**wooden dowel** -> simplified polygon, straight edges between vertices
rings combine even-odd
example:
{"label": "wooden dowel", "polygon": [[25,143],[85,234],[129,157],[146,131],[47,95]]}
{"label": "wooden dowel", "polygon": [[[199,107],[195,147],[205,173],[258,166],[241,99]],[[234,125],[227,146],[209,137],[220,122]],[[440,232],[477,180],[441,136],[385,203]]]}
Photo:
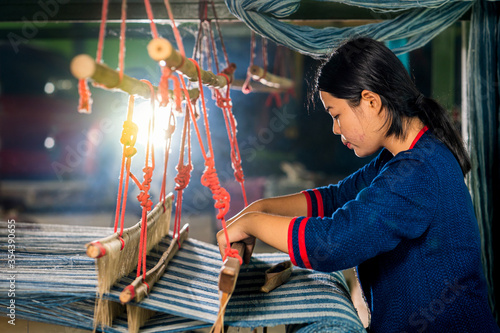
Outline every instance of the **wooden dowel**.
{"label": "wooden dowel", "polygon": [[[96,63],[94,59],[88,55],[82,54],[73,58],[70,65],[70,69],[75,78],[80,79],[92,79],[92,80],[108,89],[117,89],[132,95],[138,96],[149,100],[151,96],[151,91],[149,85],[139,80],[124,74],[121,80],[119,72],[110,68],[104,64]],[[199,89],[191,89],[189,92],[189,96],[191,100],[198,98],[199,94]],[[170,96],[173,97],[173,92],[169,91]],[[159,88],[155,87],[153,88],[156,90]]]}
{"label": "wooden dowel", "polygon": [[[279,93],[284,92],[288,89],[280,88],[275,88],[268,86],[265,85],[258,81],[254,81],[251,86],[251,92],[256,93]],[[244,80],[240,79],[234,79],[232,83],[231,84],[231,89],[234,90],[241,90],[244,85]]]}
{"label": "wooden dowel", "polygon": [[252,65],[249,70],[251,75],[252,75],[252,79],[258,81],[267,86],[275,88],[289,89],[294,87],[294,82],[290,79],[283,77],[278,76],[265,71],[260,66]]}
{"label": "wooden dowel", "polygon": [[[157,38],[150,41],[147,47],[148,53],[152,59],[159,62],[164,61],[166,66],[179,72],[186,76],[190,81],[197,82],[198,80],[198,75],[196,67],[193,63],[174,49],[172,45],[168,40],[161,38]],[[228,83],[225,77],[220,75],[217,75],[209,71],[201,70],[201,80],[204,85],[221,88],[227,85]],[[232,79],[232,75],[228,75],[230,82]]]}
{"label": "wooden dowel", "polygon": [[137,277],[130,285],[124,288],[120,295],[120,301],[123,303],[127,303],[134,299],[137,303],[146,297],[148,293],[153,286],[162,276],[169,262],[175,255],[179,249],[179,244],[182,244],[188,236],[189,227],[187,223],[181,230],[178,237],[173,238],[167,250],[163,254],[155,266],[146,273],[146,285],[142,280],[142,276]]}
{"label": "wooden dowel", "polygon": [[[119,234],[117,231],[116,233],[96,241],[86,244],[86,252],[89,257],[94,258],[99,258],[108,254],[105,249],[103,245],[106,244],[112,244],[117,247],[121,248],[121,242],[119,238]],[[158,218],[163,212],[164,208],[163,205],[167,205],[166,210],[172,205],[173,195],[174,194],[170,193],[163,202],[159,202],[152,211],[148,214],[147,219],[147,224],[150,225],[157,222]],[[124,229],[122,236],[122,239],[127,240],[134,233],[140,233],[141,227],[141,222],[140,222],[129,228]]]}

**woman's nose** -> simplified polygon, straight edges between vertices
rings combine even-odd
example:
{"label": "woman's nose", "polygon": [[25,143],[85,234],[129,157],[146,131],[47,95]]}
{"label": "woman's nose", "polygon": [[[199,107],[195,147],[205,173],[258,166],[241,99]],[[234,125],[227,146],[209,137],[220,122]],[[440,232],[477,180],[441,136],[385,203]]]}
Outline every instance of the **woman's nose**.
{"label": "woman's nose", "polygon": [[333,125],[332,130],[335,135],[339,135],[341,134],[340,129],[340,127],[337,122],[335,118],[333,121]]}

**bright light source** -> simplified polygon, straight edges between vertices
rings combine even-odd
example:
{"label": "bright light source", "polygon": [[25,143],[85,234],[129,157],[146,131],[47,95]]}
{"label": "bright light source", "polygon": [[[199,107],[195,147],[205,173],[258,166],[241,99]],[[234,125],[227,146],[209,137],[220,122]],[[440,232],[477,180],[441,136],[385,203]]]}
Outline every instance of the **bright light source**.
{"label": "bright light source", "polygon": [[[148,132],[149,120],[151,113],[151,106],[149,100],[140,104],[137,104],[134,109],[133,122],[137,124],[138,128],[137,142],[142,145],[147,146],[147,138]],[[160,147],[164,146],[165,142],[165,131],[168,127],[168,124],[170,112],[170,106],[160,108],[157,105],[155,115],[155,125],[154,132],[152,135],[152,139],[156,147]]]}
{"label": "bright light source", "polygon": [[162,67],[166,66],[166,62],[164,60],[160,60],[159,63],[160,66]]}
{"label": "bright light source", "polygon": [[55,89],[55,87],[53,83],[51,82],[47,82],[45,85],[44,90],[46,94],[50,94],[54,93]]}
{"label": "bright light source", "polygon": [[45,148],[50,149],[54,147],[55,143],[55,142],[54,138],[50,137],[47,137],[44,142],[44,144]]}

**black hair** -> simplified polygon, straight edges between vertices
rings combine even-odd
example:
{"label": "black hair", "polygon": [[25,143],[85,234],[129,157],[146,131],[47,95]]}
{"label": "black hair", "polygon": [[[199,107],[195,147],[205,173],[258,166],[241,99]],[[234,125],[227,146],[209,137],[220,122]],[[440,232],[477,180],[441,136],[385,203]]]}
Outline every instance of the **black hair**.
{"label": "black hair", "polygon": [[406,139],[406,127],[413,117],[417,117],[430,129],[432,134],[449,148],[459,163],[464,176],[471,170],[470,160],[460,135],[452,123],[447,112],[436,100],[426,97],[418,90],[404,66],[394,53],[382,43],[369,38],[362,37],[346,41],[336,49],[317,71],[313,92],[324,91],[337,98],[346,100],[352,108],[359,106],[363,89],[379,94],[383,106],[387,111],[387,117],[386,121],[389,125],[386,136],[393,135],[397,138]]}

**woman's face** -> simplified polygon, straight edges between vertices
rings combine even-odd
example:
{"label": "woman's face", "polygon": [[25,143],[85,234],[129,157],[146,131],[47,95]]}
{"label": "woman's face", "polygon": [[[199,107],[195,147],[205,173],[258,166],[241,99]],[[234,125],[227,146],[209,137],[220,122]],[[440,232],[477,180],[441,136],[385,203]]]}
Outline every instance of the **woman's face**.
{"label": "woman's face", "polygon": [[[328,92],[320,91],[320,97],[326,110],[333,117],[333,133],[341,136],[342,143],[355,152],[356,156],[361,157],[369,156],[385,145],[385,119],[382,114],[385,112],[380,112],[380,99],[377,94],[364,90],[362,96],[359,106],[354,110],[350,107],[346,100],[336,98]],[[373,96],[378,97],[378,101],[373,99]],[[371,94],[364,94],[366,92]]]}

